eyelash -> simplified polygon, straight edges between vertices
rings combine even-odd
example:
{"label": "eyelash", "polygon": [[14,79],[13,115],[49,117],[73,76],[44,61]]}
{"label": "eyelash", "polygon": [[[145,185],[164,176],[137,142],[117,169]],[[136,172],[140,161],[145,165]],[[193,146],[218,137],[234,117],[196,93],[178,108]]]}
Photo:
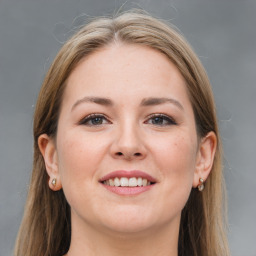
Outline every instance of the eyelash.
{"label": "eyelash", "polygon": [[[167,115],[163,114],[151,114],[144,123],[159,126],[166,126],[177,125],[176,121],[171,117]],[[78,123],[81,125],[94,126],[98,126],[111,123],[105,115],[101,114],[90,114],[84,118]],[[159,124],[153,123],[148,121],[152,120],[151,121],[155,118],[155,122],[158,117],[159,120],[157,121],[161,121],[166,123]],[[93,123],[94,121],[99,122],[100,120],[100,123]]]}
{"label": "eyelash", "polygon": [[[101,120],[103,122],[104,122],[103,119],[106,121],[107,121],[107,123],[111,123],[106,116],[105,116],[101,114],[91,114],[82,119],[79,123],[80,125],[95,126],[99,126],[105,124],[107,124],[105,123],[94,124],[91,122],[96,121],[97,118]],[[89,123],[90,122],[92,123]]]}
{"label": "eyelash", "polygon": [[147,118],[146,123],[150,123],[147,121],[154,119],[154,118],[156,119],[157,118],[163,121],[164,122],[166,123],[162,124],[155,124],[151,123],[152,125],[161,126],[166,126],[177,125],[177,122],[171,117],[167,115],[163,114],[153,114],[151,115],[150,115],[148,119]]}

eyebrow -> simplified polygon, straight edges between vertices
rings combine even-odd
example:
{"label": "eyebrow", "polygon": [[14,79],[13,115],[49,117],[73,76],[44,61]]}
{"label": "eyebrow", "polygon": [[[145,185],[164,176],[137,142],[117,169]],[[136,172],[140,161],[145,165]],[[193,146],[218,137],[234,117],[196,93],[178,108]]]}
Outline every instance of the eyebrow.
{"label": "eyebrow", "polygon": [[175,105],[182,110],[184,110],[184,109],[181,103],[178,101],[172,98],[167,98],[163,97],[161,98],[147,98],[142,100],[141,105],[142,106],[147,106],[158,105],[166,103],[171,103]]}
{"label": "eyebrow", "polygon": [[[140,106],[151,106],[163,104],[167,103],[171,103],[175,105],[182,110],[184,110],[184,109],[181,103],[178,101],[172,98],[165,98],[163,97],[159,98],[155,98],[151,97],[153,98],[146,98],[141,101]],[[74,108],[82,103],[94,103],[105,106],[112,106],[114,105],[112,101],[111,100],[107,98],[97,97],[85,97],[81,99],[75,102],[71,109],[72,112]]]}
{"label": "eyebrow", "polygon": [[101,105],[108,106],[112,106],[113,104],[113,103],[110,99],[106,98],[96,97],[85,97],[81,99],[75,102],[75,103],[72,107],[71,111],[77,106],[82,103],[95,103]]}

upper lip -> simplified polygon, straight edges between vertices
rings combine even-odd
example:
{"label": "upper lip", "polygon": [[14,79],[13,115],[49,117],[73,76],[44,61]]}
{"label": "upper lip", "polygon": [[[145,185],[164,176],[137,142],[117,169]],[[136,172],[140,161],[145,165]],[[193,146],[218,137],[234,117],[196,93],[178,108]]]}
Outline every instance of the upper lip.
{"label": "upper lip", "polygon": [[102,182],[109,179],[114,179],[115,177],[119,178],[124,177],[131,178],[135,177],[136,178],[140,178],[138,177],[144,178],[151,182],[157,182],[155,178],[154,178],[150,175],[142,171],[138,170],[133,170],[129,171],[125,170],[116,170],[118,171],[114,171],[102,177],[99,181]]}

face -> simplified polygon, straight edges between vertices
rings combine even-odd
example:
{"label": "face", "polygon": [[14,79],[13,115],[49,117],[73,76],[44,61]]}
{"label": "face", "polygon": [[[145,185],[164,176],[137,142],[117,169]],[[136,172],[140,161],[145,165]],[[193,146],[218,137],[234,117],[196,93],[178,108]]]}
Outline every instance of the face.
{"label": "face", "polygon": [[131,232],[153,230],[162,226],[173,225],[178,226],[181,212],[187,200],[191,190],[198,159],[198,142],[192,107],[187,94],[185,81],[175,66],[163,55],[159,52],[144,46],[117,44],[102,49],[83,60],[70,75],[64,94],[59,120],[54,155],[56,162],[56,169],[66,197],[71,207],[72,215],[72,222],[84,225],[88,223],[98,229],[125,232]]}

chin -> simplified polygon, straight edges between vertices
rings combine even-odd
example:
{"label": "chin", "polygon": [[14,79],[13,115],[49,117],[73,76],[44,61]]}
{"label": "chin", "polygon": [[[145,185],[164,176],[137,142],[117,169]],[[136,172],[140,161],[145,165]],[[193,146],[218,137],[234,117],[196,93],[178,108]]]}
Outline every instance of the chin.
{"label": "chin", "polygon": [[136,233],[142,233],[146,231],[151,228],[152,224],[148,223],[145,223],[146,222],[141,219],[141,220],[142,221],[138,220],[135,222],[125,222],[115,221],[115,223],[111,223],[105,224],[105,228],[112,232],[117,233],[121,236],[123,235],[126,236],[130,234],[134,235]]}
{"label": "chin", "polygon": [[163,224],[161,220],[161,218],[156,218],[156,215],[152,209],[150,210],[136,211],[134,208],[133,211],[130,211],[123,209],[123,211],[119,211],[114,214],[114,213],[110,216],[105,216],[103,223],[105,229],[108,229],[110,232],[119,233],[119,235],[126,235],[132,234],[134,235],[135,233],[142,234],[152,229],[152,230],[157,227],[155,226],[161,225]]}

